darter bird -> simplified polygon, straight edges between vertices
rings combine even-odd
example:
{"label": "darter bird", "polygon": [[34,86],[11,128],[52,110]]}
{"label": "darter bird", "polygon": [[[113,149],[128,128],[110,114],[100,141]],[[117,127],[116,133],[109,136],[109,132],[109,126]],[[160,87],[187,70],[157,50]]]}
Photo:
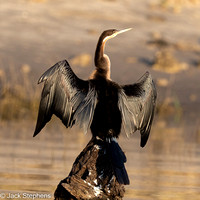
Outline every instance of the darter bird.
{"label": "darter bird", "polygon": [[155,85],[149,72],[147,72],[135,83],[128,85],[120,85],[110,79],[110,59],[104,52],[105,45],[108,40],[119,34],[131,30],[129,29],[119,30],[111,29],[103,32],[100,37],[97,44],[94,61],[95,63],[95,68],[88,80],[82,80],[75,75],[68,62],[65,60],[59,62],[47,70],[40,78],[38,83],[44,82],[44,87],[42,92],[37,121],[34,136],[36,136],[51,118],[54,113],[59,118],[60,118],[66,127],[71,127],[75,124],[78,124],[86,133],[90,127],[92,136],[100,139],[106,142],[108,147],[108,152],[111,158],[114,171],[117,179],[120,184],[129,184],[129,179],[124,164],[126,161],[126,157],[117,142],[117,139],[120,135],[122,123],[127,136],[128,136],[138,130],[140,131],[141,137],[140,147],[144,147],[148,139],[154,115],[155,106],[157,93],[156,92]]}

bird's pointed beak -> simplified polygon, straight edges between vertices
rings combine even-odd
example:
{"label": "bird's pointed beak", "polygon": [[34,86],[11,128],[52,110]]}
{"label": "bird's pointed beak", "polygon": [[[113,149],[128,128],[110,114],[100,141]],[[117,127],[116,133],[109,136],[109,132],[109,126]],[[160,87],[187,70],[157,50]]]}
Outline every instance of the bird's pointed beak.
{"label": "bird's pointed beak", "polygon": [[128,28],[126,29],[120,30],[115,33],[116,35],[115,36],[122,33],[126,32],[132,29],[133,28]]}
{"label": "bird's pointed beak", "polygon": [[109,39],[113,38],[119,34],[126,32],[132,29],[133,28],[127,28],[129,29],[117,30],[116,30],[112,35],[105,37],[103,41],[104,43]]}

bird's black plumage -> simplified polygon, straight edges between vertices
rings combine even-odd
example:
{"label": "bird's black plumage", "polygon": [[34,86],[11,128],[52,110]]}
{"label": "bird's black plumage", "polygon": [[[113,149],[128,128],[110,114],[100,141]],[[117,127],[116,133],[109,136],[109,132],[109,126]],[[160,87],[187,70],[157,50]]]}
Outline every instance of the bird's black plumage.
{"label": "bird's black plumage", "polygon": [[87,132],[90,127],[93,137],[98,137],[108,143],[108,152],[110,152],[118,181],[123,184],[129,184],[128,176],[125,169],[124,164],[126,157],[117,143],[116,139],[120,134],[122,123],[127,136],[139,129],[141,136],[141,147],[144,147],[148,139],[154,114],[156,98],[156,91],[155,86],[150,74],[146,72],[139,81],[131,85],[120,85],[110,80],[110,61],[107,55],[104,54],[104,49],[106,41],[120,33],[130,29],[119,31],[112,29],[103,32],[98,41],[95,56],[95,64],[96,68],[88,80],[82,80],[77,77],[66,60],[59,62],[45,72],[40,78],[38,83],[44,82],[44,87],[42,92],[38,116],[37,122],[34,134],[36,136],[51,118],[52,115],[54,114],[61,119],[63,123],[67,128],[77,124]]}

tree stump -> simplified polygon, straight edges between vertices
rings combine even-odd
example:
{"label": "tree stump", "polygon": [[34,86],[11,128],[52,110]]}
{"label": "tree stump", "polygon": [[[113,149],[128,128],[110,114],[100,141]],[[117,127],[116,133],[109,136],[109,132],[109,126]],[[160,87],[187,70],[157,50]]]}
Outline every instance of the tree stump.
{"label": "tree stump", "polygon": [[114,173],[112,165],[110,156],[107,152],[107,146],[106,142],[96,138],[92,138],[84,149],[79,155],[76,159],[74,163],[71,171],[67,177],[59,183],[56,190],[54,195],[56,200],[71,200],[92,199],[90,200],[98,199],[102,199],[119,200],[123,198],[125,191],[124,185],[118,183]]}

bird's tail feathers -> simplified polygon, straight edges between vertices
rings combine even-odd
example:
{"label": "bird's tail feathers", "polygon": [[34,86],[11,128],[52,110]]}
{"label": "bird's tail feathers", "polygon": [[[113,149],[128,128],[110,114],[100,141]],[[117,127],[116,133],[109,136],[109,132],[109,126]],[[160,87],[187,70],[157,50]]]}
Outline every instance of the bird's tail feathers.
{"label": "bird's tail feathers", "polygon": [[126,161],[126,157],[124,153],[120,147],[116,139],[117,138],[111,138],[111,139],[107,141],[108,145],[108,150],[111,157],[113,167],[117,180],[120,184],[129,185],[130,183],[128,175],[124,164]]}

